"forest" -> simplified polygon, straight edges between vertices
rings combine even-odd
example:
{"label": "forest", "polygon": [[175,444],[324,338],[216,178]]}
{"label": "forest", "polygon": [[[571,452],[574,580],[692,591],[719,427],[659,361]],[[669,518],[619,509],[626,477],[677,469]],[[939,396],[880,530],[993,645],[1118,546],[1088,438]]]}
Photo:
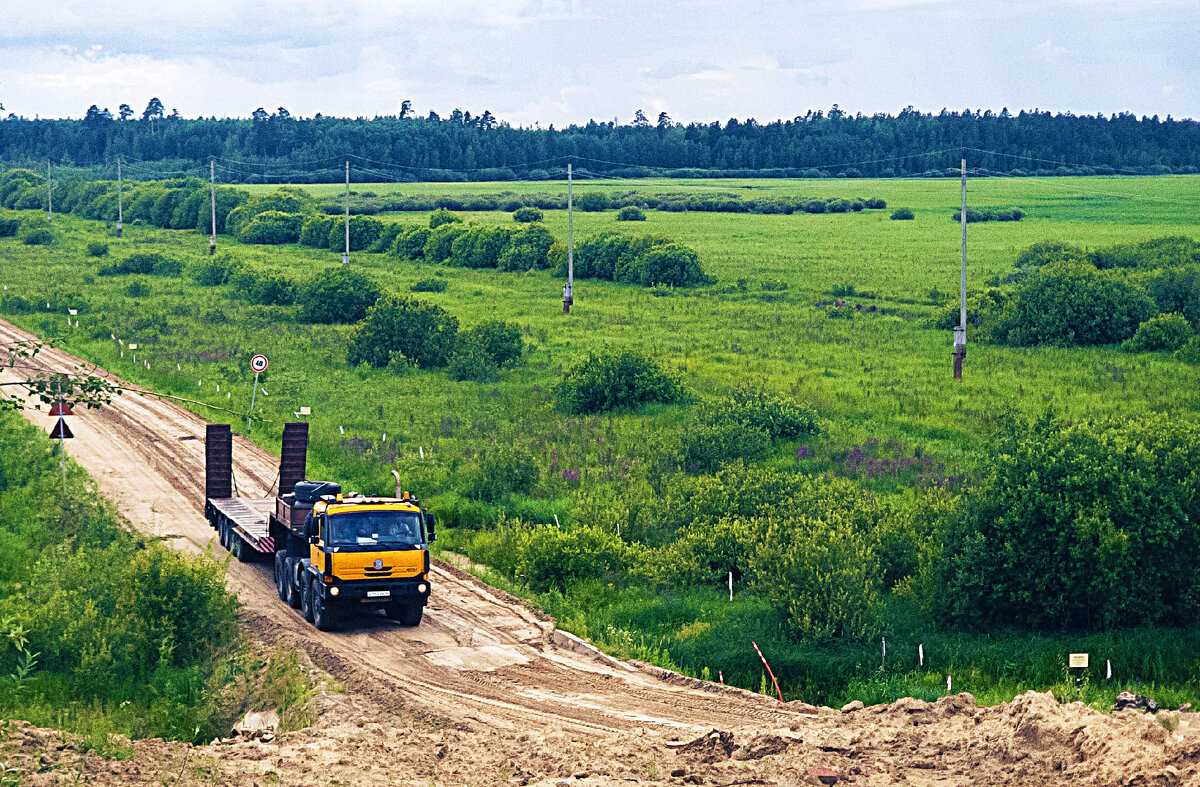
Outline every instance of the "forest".
{"label": "forest", "polygon": [[339,182],[349,158],[361,179],[403,181],[484,181],[561,179],[572,161],[578,177],[882,177],[954,175],[945,163],[963,150],[976,173],[1012,175],[1194,174],[1200,166],[1200,128],[1194,120],[1137,116],[1131,113],[1084,115],[1023,110],[1016,113],[971,110],[924,113],[908,107],[897,114],[853,115],[838,108],[810,110],[791,119],[760,123],[753,118],[687,124],[675,123],[664,111],[654,123],[639,110],[630,123],[591,121],[561,129],[516,127],[495,118],[491,112],[414,115],[407,101],[399,115],[369,118],[295,117],[285,108],[255,110],[250,118],[184,118],[155,97],[139,116],[125,103],[114,113],[92,105],[81,119],[29,119],[10,114],[0,122],[0,161],[44,169],[47,163],[92,168],[94,176],[113,177],[118,157],[132,166],[134,177],[196,174],[214,158],[222,182]]}

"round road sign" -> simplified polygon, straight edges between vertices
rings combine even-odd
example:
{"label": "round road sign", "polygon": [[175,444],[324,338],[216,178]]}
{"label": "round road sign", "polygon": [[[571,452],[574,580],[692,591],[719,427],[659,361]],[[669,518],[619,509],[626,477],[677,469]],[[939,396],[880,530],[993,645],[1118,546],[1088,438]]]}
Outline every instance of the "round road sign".
{"label": "round road sign", "polygon": [[260,373],[266,370],[268,366],[268,360],[266,356],[261,354],[256,354],[251,361],[251,368],[256,373]]}

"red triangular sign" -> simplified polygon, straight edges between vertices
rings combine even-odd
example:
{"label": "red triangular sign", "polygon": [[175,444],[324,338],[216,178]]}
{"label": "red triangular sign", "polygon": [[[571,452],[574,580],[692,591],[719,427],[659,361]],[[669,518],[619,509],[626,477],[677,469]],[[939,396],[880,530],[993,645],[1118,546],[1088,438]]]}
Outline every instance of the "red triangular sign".
{"label": "red triangular sign", "polygon": [[62,417],[60,417],[55,425],[50,431],[50,437],[54,439],[73,439],[73,434]]}
{"label": "red triangular sign", "polygon": [[52,417],[57,416],[72,416],[74,414],[69,404],[60,400],[52,406],[48,414]]}

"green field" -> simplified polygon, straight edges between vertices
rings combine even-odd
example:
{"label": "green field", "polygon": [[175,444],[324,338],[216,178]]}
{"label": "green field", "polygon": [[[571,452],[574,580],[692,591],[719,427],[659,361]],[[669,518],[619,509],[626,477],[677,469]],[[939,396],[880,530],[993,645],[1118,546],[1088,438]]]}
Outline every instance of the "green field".
{"label": "green field", "polygon": [[[248,358],[259,351],[270,356],[251,437],[275,451],[283,423],[304,405],[313,408],[310,473],[330,475],[367,492],[387,491],[393,466],[449,523],[477,528],[502,512],[532,522],[562,521],[613,527],[621,517],[596,504],[597,498],[630,500],[625,539],[634,539],[655,505],[656,455],[693,419],[693,404],[654,406],[634,413],[568,418],[553,410],[551,393],[564,368],[589,351],[639,350],[677,371],[697,400],[751,381],[815,408],[826,424],[821,436],[799,442],[813,457],[797,459],[798,441],[777,444],[765,464],[785,471],[836,472],[851,446],[891,442],[890,458],[931,456],[951,476],[968,473],[986,453],[998,415],[1011,408],[1034,417],[1051,407],[1071,419],[1150,413],[1194,415],[1200,407],[1200,370],[1163,353],[1130,354],[1117,348],[1012,348],[971,342],[961,382],[951,379],[950,333],[929,326],[958,290],[960,227],[951,217],[960,197],[958,180],[815,180],[577,182],[576,196],[593,189],[884,198],[889,208],[861,213],[772,215],[648,212],[647,222],[615,222],[614,211],[574,214],[575,241],[602,231],[663,235],[696,249],[715,286],[661,293],[623,284],[580,280],[571,315],[562,315],[561,280],[546,271],[523,274],[441,267],[362,252],[351,263],[389,292],[407,293],[416,280],[444,276],[447,291],[417,296],[446,308],[465,328],[493,318],[517,322],[531,347],[526,362],[495,383],[451,382],[443,370],[393,372],[346,366],[348,327],[300,324],[296,307],[253,306],[225,287],[201,287],[188,277],[96,276],[98,260],[83,256],[88,241],[106,240],[110,259],[148,250],[196,263],[208,257],[206,236],[130,225],[118,240],[103,223],[56,215],[54,245],[42,248],[0,238],[0,283],[39,309],[3,316],[138,384],[241,414],[249,407],[253,379]],[[622,653],[674,664],[698,674],[704,666],[758,689],[758,669],[742,635],[775,645],[805,678],[781,676],[796,691],[827,700],[937,691],[945,676],[909,675],[909,655],[894,675],[877,675],[878,643],[846,642],[836,656],[789,642],[764,604],[748,597],[722,606],[720,587],[649,590],[618,578],[540,598],[567,625]],[[1048,238],[1094,247],[1172,235],[1200,238],[1200,176],[1150,178],[977,179],[969,182],[972,207],[1021,207],[1023,221],[969,225],[968,287],[973,291],[1010,270],[1019,251]],[[1046,687],[1063,679],[1053,657],[1072,644],[1068,639],[967,637],[935,632],[936,622],[898,604],[886,631],[898,654],[940,636],[939,657],[976,672],[978,685],[954,683],[997,700],[1025,686]],[[518,446],[539,464],[537,489],[492,506],[470,499],[467,480],[494,444]],[[219,247],[244,265],[302,281],[340,262],[340,253],[294,246],[249,246],[221,236]],[[354,184],[357,191],[438,194],[562,193],[566,183]],[[1162,653],[1137,674],[1191,698],[1190,661],[1162,664]],[[856,479],[872,491],[912,499],[913,476]],[[1159,638],[1135,633],[1101,636],[1116,651]],[[566,211],[546,211],[545,224],[560,241],[566,238]],[[838,664],[837,686],[818,686],[816,661]],[[511,223],[510,214],[498,211],[460,214],[481,224]],[[697,620],[709,626],[704,648],[679,631]],[[830,317],[835,299],[864,306],[849,319]],[[426,223],[427,213],[381,214],[388,222]],[[228,411],[194,404],[204,417],[242,422]],[[1035,668],[1010,653],[1016,641],[1028,643]],[[448,544],[471,551],[472,537],[451,530]],[[896,207],[911,207],[915,221],[888,220]],[[149,287],[147,296],[125,296],[134,278]],[[341,185],[304,187],[318,195],[338,195]],[[67,328],[67,308],[79,309],[79,327]],[[786,289],[765,291],[762,283],[786,282]]]}

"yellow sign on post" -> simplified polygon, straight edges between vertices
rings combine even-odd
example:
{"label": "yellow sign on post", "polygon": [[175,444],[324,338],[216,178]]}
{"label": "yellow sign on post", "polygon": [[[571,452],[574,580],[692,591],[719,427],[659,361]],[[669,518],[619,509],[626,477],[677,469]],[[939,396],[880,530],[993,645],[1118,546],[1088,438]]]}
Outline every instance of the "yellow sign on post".
{"label": "yellow sign on post", "polygon": [[1069,668],[1074,669],[1086,669],[1089,665],[1089,653],[1071,653],[1069,656]]}

